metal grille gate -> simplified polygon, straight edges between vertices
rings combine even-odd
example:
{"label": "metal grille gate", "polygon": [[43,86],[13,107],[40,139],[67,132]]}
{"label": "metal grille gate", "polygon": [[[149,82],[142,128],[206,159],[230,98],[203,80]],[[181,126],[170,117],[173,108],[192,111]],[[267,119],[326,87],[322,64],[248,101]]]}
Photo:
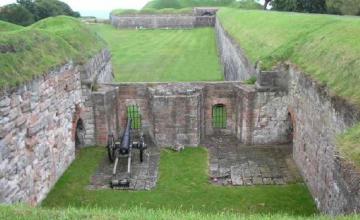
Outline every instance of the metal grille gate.
{"label": "metal grille gate", "polygon": [[137,105],[131,105],[127,107],[127,116],[132,119],[131,128],[134,129],[140,129],[141,127],[141,116],[139,108]]}
{"label": "metal grille gate", "polygon": [[218,105],[214,105],[212,109],[212,116],[213,128],[226,128],[227,124],[227,114],[225,106],[222,104],[216,104]]}

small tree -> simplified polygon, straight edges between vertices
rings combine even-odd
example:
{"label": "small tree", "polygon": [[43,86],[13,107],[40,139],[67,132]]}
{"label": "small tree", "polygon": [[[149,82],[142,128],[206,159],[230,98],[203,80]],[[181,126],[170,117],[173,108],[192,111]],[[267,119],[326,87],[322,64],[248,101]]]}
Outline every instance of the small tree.
{"label": "small tree", "polygon": [[326,5],[328,13],[334,14],[351,15],[360,15],[360,0],[326,0]]}
{"label": "small tree", "polygon": [[36,17],[37,14],[37,10],[36,5],[35,5],[33,0],[17,0],[17,3],[25,8]]}
{"label": "small tree", "polygon": [[272,2],[273,10],[284,11],[304,12],[311,13],[326,13],[326,4],[325,0],[272,0]]}
{"label": "small tree", "polygon": [[266,10],[268,5],[269,5],[269,2],[270,4],[272,0],[265,0],[264,5],[264,10]]}
{"label": "small tree", "polygon": [[79,17],[81,15],[77,12],[74,12],[70,7],[70,6],[63,2],[56,0],[35,0],[35,4],[37,8],[38,12],[38,18],[41,19],[48,17],[62,15],[66,15],[75,17]]}
{"label": "small tree", "polygon": [[27,9],[20,5],[16,4],[10,4],[0,8],[1,11],[0,16],[0,20],[1,20],[5,21],[24,26],[27,26],[33,23],[34,23],[35,20],[33,15]]}

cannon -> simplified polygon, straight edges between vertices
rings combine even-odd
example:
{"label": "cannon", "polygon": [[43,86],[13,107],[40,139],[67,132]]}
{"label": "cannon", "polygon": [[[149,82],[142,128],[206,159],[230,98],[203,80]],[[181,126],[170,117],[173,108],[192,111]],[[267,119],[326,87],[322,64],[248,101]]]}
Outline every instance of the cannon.
{"label": "cannon", "polygon": [[[112,179],[110,183],[111,188],[128,188],[130,185],[131,170],[132,150],[136,149],[140,151],[140,161],[142,164],[143,160],[144,152],[147,148],[144,138],[144,136],[142,132],[137,136],[134,135],[134,131],[131,127],[132,122],[130,117],[127,121],[127,124],[121,139],[115,140],[113,133],[109,134],[107,147],[108,151],[108,155],[110,162],[114,164],[112,175]],[[119,161],[122,157],[122,159],[127,159],[127,178],[119,179],[116,177],[117,173],[117,169]]]}

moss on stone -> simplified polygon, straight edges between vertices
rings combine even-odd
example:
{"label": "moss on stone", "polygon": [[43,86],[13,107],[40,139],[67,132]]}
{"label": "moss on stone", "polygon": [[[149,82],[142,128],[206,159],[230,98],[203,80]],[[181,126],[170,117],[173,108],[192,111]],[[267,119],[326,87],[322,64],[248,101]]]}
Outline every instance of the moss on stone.
{"label": "moss on stone", "polygon": [[346,159],[351,161],[355,164],[353,165],[360,167],[360,124],[357,124],[357,125],[350,129],[349,129],[343,134],[338,137],[338,148],[342,156]]}

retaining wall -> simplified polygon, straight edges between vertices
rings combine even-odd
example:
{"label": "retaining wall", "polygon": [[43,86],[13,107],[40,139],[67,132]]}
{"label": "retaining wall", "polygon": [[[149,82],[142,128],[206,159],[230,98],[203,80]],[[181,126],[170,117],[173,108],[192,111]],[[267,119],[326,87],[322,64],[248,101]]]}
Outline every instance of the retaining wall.
{"label": "retaining wall", "polygon": [[334,214],[338,214],[360,212],[360,170],[356,168],[349,163],[339,157],[336,140],[337,135],[344,132],[346,129],[351,127],[360,120],[360,111],[355,107],[350,105],[341,98],[331,96],[329,90],[325,87],[318,84],[292,65],[285,65],[280,68],[279,72],[288,74],[289,78],[289,94],[284,102],[288,103],[288,108],[294,124],[293,147],[293,157],[303,176],[314,198],[319,209],[325,213]]}
{"label": "retaining wall", "polygon": [[23,202],[35,205],[44,199],[46,195],[59,178],[75,158],[75,142],[76,125],[79,119],[86,121],[85,128],[89,139],[87,144],[92,144],[94,129],[91,125],[92,117],[92,107],[88,102],[89,97],[93,83],[82,84],[82,79],[89,78],[95,78],[105,81],[112,79],[109,53],[105,49],[82,66],[71,63],[67,64],[18,87],[1,91],[0,100],[0,203],[9,203]]}
{"label": "retaining wall", "polygon": [[213,27],[215,23],[215,16],[203,16],[185,15],[187,14],[181,15],[172,14],[170,15],[148,15],[144,14],[144,15],[126,15],[121,16],[111,15],[110,20],[112,25],[117,28],[139,28],[154,29],[163,28],[168,29],[166,28],[173,29],[185,29],[199,27],[204,27],[208,26]]}
{"label": "retaining wall", "polygon": [[[293,137],[293,156],[320,210],[328,214],[360,213],[360,170],[340,157],[336,145],[336,136],[360,121],[360,110],[340,98],[331,96],[328,88],[321,86],[293,65],[280,65],[275,71],[265,72],[255,71],[239,46],[223,28],[218,19],[215,25],[220,56],[224,67],[225,80],[245,80],[252,76],[257,76],[257,87],[269,89],[274,88],[282,88],[275,92],[257,93],[258,97],[254,103],[262,107],[249,107],[255,111],[249,111],[241,106],[242,111],[248,111],[248,114],[256,114],[249,119],[255,120],[255,123],[244,121],[242,126],[255,126],[250,129],[237,129],[237,137],[252,136],[252,143],[265,144],[269,142],[284,141],[288,134],[288,139]],[[243,133],[249,130],[253,131],[252,135]],[[254,99],[249,96],[249,100]],[[276,127],[276,132],[272,129]]]}
{"label": "retaining wall", "polygon": [[255,66],[248,60],[243,51],[239,45],[228,33],[222,26],[219,20],[220,19],[216,19],[215,27],[217,43],[219,56],[221,62],[223,66],[224,77],[226,81],[241,81],[246,80],[253,76],[256,76]]}

